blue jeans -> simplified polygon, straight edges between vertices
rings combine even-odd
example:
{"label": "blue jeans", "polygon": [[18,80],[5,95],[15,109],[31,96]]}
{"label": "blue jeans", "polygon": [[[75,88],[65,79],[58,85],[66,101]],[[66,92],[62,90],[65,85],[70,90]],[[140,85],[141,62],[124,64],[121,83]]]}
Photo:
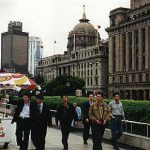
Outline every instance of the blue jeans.
{"label": "blue jeans", "polygon": [[116,118],[112,118],[110,122],[110,126],[112,137],[112,143],[114,147],[117,147],[117,141],[121,136],[123,132],[123,127],[121,119],[122,121],[122,117],[114,117]]}

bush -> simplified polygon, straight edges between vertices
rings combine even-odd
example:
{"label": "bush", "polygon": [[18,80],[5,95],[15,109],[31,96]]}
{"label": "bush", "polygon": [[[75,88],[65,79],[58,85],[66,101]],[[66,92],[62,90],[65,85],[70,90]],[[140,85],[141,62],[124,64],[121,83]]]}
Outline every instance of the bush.
{"label": "bush", "polygon": [[[125,113],[127,119],[130,120],[134,121],[150,123],[150,101],[142,101],[126,100],[122,100],[123,105]],[[60,96],[45,96],[44,99],[46,103],[50,106],[50,109],[56,109],[59,104],[61,103]],[[87,99],[86,97],[81,97],[69,96],[69,98],[68,98],[70,103],[74,103],[75,101],[81,108],[82,103],[88,100]],[[107,104],[111,101],[107,99],[105,101]]]}

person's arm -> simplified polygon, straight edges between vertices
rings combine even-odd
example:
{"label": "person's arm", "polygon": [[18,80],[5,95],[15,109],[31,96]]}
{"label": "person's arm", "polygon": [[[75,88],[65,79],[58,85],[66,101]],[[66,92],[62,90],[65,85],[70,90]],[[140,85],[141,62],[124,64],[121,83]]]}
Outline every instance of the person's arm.
{"label": "person's arm", "polygon": [[97,122],[98,124],[98,121],[95,116],[93,110],[93,104],[89,109],[89,119],[93,122]]}
{"label": "person's arm", "polygon": [[122,103],[121,102],[122,107],[121,108],[121,112],[124,122],[126,120],[125,117],[125,115]]}
{"label": "person's arm", "polygon": [[56,111],[55,117],[56,121],[56,124],[58,127],[58,123],[60,119],[60,107],[58,107]]}
{"label": "person's arm", "polygon": [[111,118],[115,118],[112,113],[112,103],[110,102],[108,106],[109,114]]}

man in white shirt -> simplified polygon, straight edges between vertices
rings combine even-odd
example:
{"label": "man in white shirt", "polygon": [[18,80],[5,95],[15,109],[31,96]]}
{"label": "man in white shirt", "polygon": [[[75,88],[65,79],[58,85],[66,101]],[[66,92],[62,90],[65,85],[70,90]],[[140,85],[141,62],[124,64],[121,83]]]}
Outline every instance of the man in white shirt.
{"label": "man in white shirt", "polygon": [[26,150],[28,149],[29,135],[32,125],[32,124],[34,121],[34,120],[37,116],[36,117],[37,112],[36,110],[36,106],[35,104],[30,102],[30,94],[26,93],[23,96],[23,100],[20,100],[15,111],[13,118],[12,123],[15,122],[16,122],[16,135],[17,145],[20,146],[19,150]]}
{"label": "man in white shirt", "polygon": [[117,141],[121,136],[123,132],[122,120],[123,118],[125,122],[125,115],[124,113],[123,106],[120,100],[120,96],[118,92],[115,92],[113,95],[113,99],[109,104],[109,109],[111,118],[110,123],[111,130],[112,136],[112,143],[114,147],[114,149],[119,150],[119,145],[118,147]]}

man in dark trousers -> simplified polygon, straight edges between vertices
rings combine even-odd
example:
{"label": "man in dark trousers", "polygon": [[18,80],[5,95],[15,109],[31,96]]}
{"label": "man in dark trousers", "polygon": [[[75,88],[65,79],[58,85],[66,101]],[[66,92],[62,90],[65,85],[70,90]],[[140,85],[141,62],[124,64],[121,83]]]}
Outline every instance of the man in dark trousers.
{"label": "man in dark trousers", "polygon": [[113,100],[109,103],[110,117],[111,115],[110,125],[112,136],[112,144],[114,147],[114,149],[119,150],[119,147],[117,141],[121,136],[123,132],[123,127],[122,120],[123,118],[124,122],[126,122],[125,117],[123,106],[120,100],[120,97],[119,92],[115,92],[113,95]]}
{"label": "man in dark trousers", "polygon": [[38,118],[37,116],[35,123],[34,121],[33,127],[31,131],[31,138],[33,143],[36,148],[36,150],[44,150],[45,148],[45,140],[47,132],[47,127],[49,123],[51,120],[51,116],[48,105],[47,104],[43,102],[43,93],[40,91],[36,91],[35,97],[37,105],[38,111]]}
{"label": "man in dark trousers", "polygon": [[19,101],[19,102],[15,110],[14,117],[13,115],[12,123],[15,122],[16,122],[16,135],[17,145],[20,146],[20,150],[27,150],[28,148],[29,135],[31,128],[32,124],[35,120],[36,116],[36,111],[35,107],[36,109],[35,103],[30,102],[30,94],[28,93],[24,93],[23,96],[23,100]]}
{"label": "man in dark trousers", "polygon": [[68,101],[68,97],[64,95],[65,96],[61,96],[62,103],[61,104],[57,109],[56,118],[58,123],[59,120],[60,122],[61,129],[62,135],[62,143],[64,147],[64,150],[68,150],[68,141],[67,143],[69,135],[72,121],[73,119],[77,121],[78,119],[77,114],[73,106],[74,105],[69,104]]}
{"label": "man in dark trousers", "polygon": [[102,138],[105,130],[106,124],[106,123],[108,120],[110,116],[108,107],[106,103],[104,101],[104,97],[102,92],[97,92],[96,95],[96,102],[92,105],[91,106],[89,112],[89,117],[92,122],[92,134],[93,146],[93,150],[102,150]]}
{"label": "man in dark trousers", "polygon": [[88,95],[88,101],[87,101],[82,104],[82,118],[84,127],[83,132],[83,140],[84,144],[88,144],[87,141],[89,137],[89,131],[91,126],[91,122],[89,118],[89,109],[91,105],[92,105],[94,100],[94,96],[93,93],[90,92]]}

